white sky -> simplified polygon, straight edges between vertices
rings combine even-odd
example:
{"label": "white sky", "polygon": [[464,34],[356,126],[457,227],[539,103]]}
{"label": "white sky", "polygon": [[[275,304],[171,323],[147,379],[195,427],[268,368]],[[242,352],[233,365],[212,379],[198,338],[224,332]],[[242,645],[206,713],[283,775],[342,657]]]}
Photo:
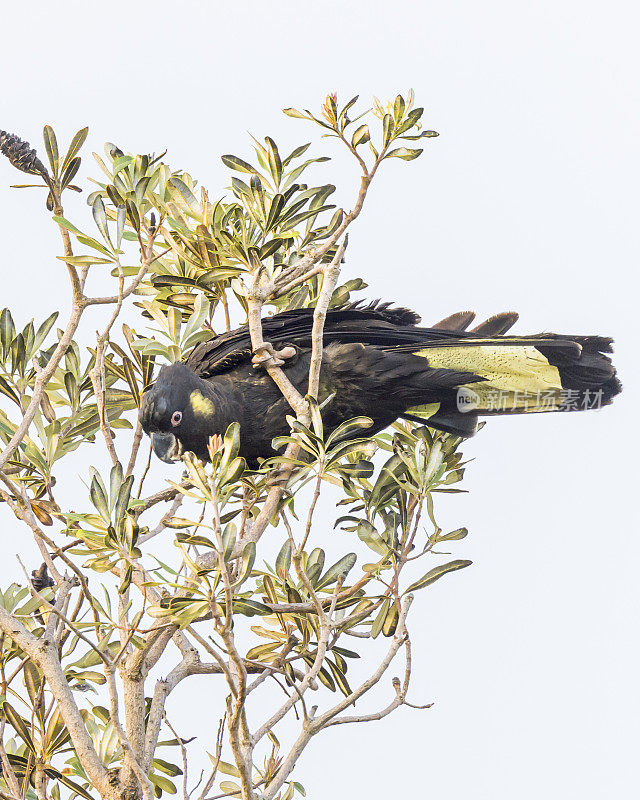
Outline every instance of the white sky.
{"label": "white sky", "polygon": [[[219,154],[250,155],[249,132],[294,145],[315,138],[314,152],[338,152],[314,127],[280,114],[284,106],[318,107],[327,91],[389,98],[412,85],[428,126],[441,132],[416,163],[387,163],[351,236],[346,276],[363,275],[371,285],[368,294],[412,306],[429,321],[467,307],[486,315],[511,308],[521,312],[518,331],[613,335],[625,394],[601,413],[493,421],[465,450],[476,461],[467,469],[466,494],[443,506],[444,525],[468,525],[472,534],[454,550],[475,564],[419,595],[413,611],[414,703],[436,702],[429,712],[402,710],[383,722],[322,733],[296,771],[311,797],[432,797],[441,800],[537,800],[542,797],[588,800],[636,798],[639,715],[637,477],[637,338],[638,98],[637,17],[631,3],[558,0],[551,2],[316,2],[169,2],[35,3],[4,5],[0,35],[0,125],[39,145],[42,123],[52,123],[62,140],[89,123],[89,149],[100,150],[105,139],[140,153],[169,148],[170,163],[190,170],[216,195],[228,179]],[[41,317],[68,304],[55,233],[41,213],[42,196],[5,188],[19,178],[5,163],[0,165],[2,304]],[[316,174],[341,186],[340,201],[350,204],[358,174],[341,155]],[[192,695],[175,712],[205,740],[211,726],[202,714],[202,699]],[[2,544],[4,581],[19,578],[13,532],[5,528]],[[87,158],[81,175],[97,174]],[[74,219],[88,216],[80,200]]]}

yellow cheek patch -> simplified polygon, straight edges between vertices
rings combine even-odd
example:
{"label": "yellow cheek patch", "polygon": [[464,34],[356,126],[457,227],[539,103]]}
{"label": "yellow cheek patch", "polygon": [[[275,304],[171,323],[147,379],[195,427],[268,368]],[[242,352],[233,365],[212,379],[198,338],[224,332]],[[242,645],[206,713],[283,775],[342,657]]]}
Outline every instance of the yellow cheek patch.
{"label": "yellow cheek patch", "polygon": [[189,403],[194,415],[203,417],[212,416],[214,412],[214,405],[212,401],[206,397],[198,390],[195,390],[191,393]]}

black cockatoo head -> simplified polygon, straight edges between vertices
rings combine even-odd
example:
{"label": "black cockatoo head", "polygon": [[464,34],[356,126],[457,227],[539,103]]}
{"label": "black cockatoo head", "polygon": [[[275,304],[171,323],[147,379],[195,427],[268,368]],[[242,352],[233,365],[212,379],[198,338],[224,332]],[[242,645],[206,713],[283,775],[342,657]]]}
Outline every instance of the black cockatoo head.
{"label": "black cockatoo head", "polygon": [[142,397],[140,412],[141,427],[151,438],[153,450],[160,459],[169,463],[178,460],[183,452],[191,451],[204,460],[208,460],[207,445],[210,436],[217,432],[215,402],[212,391],[206,382],[197,377],[189,367],[178,362],[161,369],[154,385]]}

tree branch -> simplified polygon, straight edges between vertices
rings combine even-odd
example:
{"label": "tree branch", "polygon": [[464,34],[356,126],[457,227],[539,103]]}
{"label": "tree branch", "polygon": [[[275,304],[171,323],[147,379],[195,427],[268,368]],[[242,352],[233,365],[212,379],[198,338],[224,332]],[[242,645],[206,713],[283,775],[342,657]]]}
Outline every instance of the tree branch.
{"label": "tree branch", "polygon": [[308,395],[317,400],[321,365],[324,346],[323,335],[327,312],[340,272],[340,267],[348,242],[348,233],[344,238],[331,262],[323,270],[323,279],[322,288],[314,310],[312,333],[312,349],[308,382]]}
{"label": "tree branch", "polygon": [[59,661],[57,650],[49,641],[36,638],[18,621],[0,606],[0,629],[28,654],[46,677],[72,741],[74,749],[90,780],[103,797],[118,797],[109,781],[108,772],[96,752]]}

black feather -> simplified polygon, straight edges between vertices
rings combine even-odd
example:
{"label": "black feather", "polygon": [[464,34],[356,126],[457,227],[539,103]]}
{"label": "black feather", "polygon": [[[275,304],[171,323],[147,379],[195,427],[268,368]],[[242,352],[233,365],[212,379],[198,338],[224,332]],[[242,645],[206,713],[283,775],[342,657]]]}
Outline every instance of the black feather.
{"label": "black feather", "polygon": [[[373,418],[371,434],[383,429],[400,416],[424,420],[414,409],[438,402],[440,410],[428,420],[430,426],[468,437],[476,430],[477,413],[503,413],[483,407],[472,413],[461,413],[456,406],[458,387],[478,385],[490,379],[493,367],[484,365],[484,354],[504,348],[511,353],[521,351],[525,369],[535,369],[536,361],[556,368],[563,389],[572,389],[584,395],[600,389],[604,405],[621,389],[610,359],[603,353],[611,351],[611,340],[602,337],[568,336],[546,333],[533,336],[504,336],[518,318],[514,311],[495,315],[470,332],[464,330],[473,320],[473,312],[459,312],[429,328],[417,327],[419,317],[413,312],[376,301],[368,305],[355,304],[327,312],[319,400],[329,400],[323,409],[323,419],[327,432],[353,416],[364,415]],[[183,448],[206,460],[209,435],[223,434],[231,422],[241,423],[242,453],[250,462],[272,454],[271,439],[288,432],[286,417],[291,409],[267,373],[251,365],[252,347],[246,326],[198,344],[181,363],[162,368],[155,385],[142,396],[141,422],[146,433],[159,433],[164,448],[173,435]],[[263,319],[263,338],[277,349],[293,344],[296,353],[283,367],[290,381],[303,395],[306,391],[310,359],[313,309],[299,309]],[[527,358],[533,347],[538,353],[531,368]],[[472,359],[463,356],[467,348],[475,348]],[[180,411],[179,423],[171,422],[174,412]],[[473,362],[474,370],[464,367]]]}

